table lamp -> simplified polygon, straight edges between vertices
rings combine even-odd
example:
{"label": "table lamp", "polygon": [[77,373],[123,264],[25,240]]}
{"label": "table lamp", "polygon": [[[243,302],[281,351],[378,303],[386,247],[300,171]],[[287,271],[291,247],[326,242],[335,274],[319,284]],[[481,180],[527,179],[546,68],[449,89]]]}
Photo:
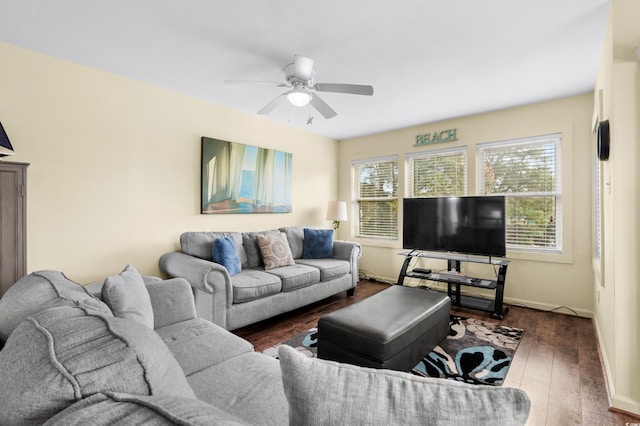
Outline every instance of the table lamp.
{"label": "table lamp", "polygon": [[334,230],[338,230],[341,221],[348,221],[347,209],[347,205],[345,201],[331,201],[328,203],[327,214],[326,219],[332,221]]}

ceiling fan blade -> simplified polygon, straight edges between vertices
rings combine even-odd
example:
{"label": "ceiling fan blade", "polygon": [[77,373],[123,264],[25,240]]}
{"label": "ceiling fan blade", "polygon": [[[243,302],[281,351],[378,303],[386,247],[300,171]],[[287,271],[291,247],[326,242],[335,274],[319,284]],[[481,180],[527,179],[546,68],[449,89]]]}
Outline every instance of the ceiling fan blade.
{"label": "ceiling fan blade", "polygon": [[317,83],[314,87],[315,90],[322,92],[333,92],[351,94],[365,95],[369,96],[373,95],[373,87],[369,85],[343,84],[331,83]]}
{"label": "ceiling fan blade", "polygon": [[286,84],[281,82],[267,81],[243,80],[224,80],[224,84],[244,84],[265,85],[269,85],[279,87],[290,87],[290,86]]}
{"label": "ceiling fan blade", "polygon": [[312,78],[314,67],[314,62],[312,59],[298,55],[294,55],[294,69],[295,77],[301,80],[306,81]]}
{"label": "ceiling fan blade", "polygon": [[287,100],[286,95],[287,94],[281,94],[266,105],[260,110],[259,109],[258,114],[268,114]]}
{"label": "ceiling fan blade", "polygon": [[324,118],[329,119],[336,116],[338,114],[334,110],[317,95],[312,93],[312,98],[310,103]]}

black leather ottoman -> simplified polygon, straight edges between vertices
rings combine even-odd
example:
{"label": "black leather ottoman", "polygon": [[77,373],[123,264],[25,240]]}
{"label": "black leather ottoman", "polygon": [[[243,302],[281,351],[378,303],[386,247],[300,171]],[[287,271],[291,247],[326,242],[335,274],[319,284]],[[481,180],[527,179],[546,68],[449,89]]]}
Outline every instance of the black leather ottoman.
{"label": "black leather ottoman", "polygon": [[445,294],[422,288],[396,285],[364,300],[324,316],[318,321],[318,354],[319,358],[369,367],[409,371],[440,342],[448,335],[451,303],[450,298]]}

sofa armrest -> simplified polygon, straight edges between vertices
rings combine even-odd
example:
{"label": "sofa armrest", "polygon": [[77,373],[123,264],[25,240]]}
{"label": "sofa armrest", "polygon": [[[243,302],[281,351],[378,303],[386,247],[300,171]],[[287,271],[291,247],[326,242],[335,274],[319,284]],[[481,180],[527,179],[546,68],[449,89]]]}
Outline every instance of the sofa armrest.
{"label": "sofa armrest", "polygon": [[334,252],[334,258],[350,261],[353,287],[354,289],[356,287],[359,280],[359,261],[362,251],[361,245],[359,243],[341,240],[334,240],[333,246]]}
{"label": "sofa armrest", "polygon": [[358,260],[361,254],[362,249],[360,244],[354,242],[339,240],[334,240],[333,245],[334,254],[334,258],[345,260],[349,261]]}
{"label": "sofa armrest", "polygon": [[169,325],[192,319],[197,318],[192,290],[189,284],[185,279],[179,278],[167,279],[169,280],[149,282],[145,284],[149,294],[154,316],[154,329]]}
{"label": "sofa armrest", "polygon": [[[173,252],[163,255],[160,259],[160,269],[173,277],[180,277],[186,279],[195,290],[198,317],[208,319],[224,327],[226,316],[226,310],[233,304],[233,290],[230,275],[224,266],[216,263],[179,252]],[[211,303],[201,303],[208,298]],[[200,292],[207,293],[209,297],[198,297],[206,295]]]}
{"label": "sofa armrest", "polygon": [[[232,288],[230,275],[225,267],[217,263],[196,257],[180,252],[172,252],[164,255],[160,258],[160,269],[171,276],[185,278],[191,286],[210,293],[223,292],[232,295]],[[229,298],[230,304],[233,298]]]}

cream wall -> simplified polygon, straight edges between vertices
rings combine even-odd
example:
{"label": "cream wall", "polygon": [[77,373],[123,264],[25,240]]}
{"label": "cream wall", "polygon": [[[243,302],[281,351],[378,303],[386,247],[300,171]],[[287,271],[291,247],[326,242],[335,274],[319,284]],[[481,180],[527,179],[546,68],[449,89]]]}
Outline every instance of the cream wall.
{"label": "cream wall", "polygon": [[603,263],[594,265],[596,299],[594,320],[600,341],[600,345],[613,407],[640,415],[640,363],[637,358],[640,351],[640,267],[638,261],[640,256],[640,172],[637,166],[640,162],[640,67],[635,50],[640,44],[640,29],[636,20],[640,13],[640,3],[633,0],[613,0],[595,89],[594,115],[611,122],[611,154],[609,160],[599,164],[604,183],[600,189],[603,201]]}
{"label": "cream wall", "polygon": [[[475,144],[562,132],[562,169],[564,248],[562,255],[525,254],[509,251],[506,256],[512,260],[507,273],[505,301],[542,309],[551,309],[566,305],[584,316],[591,316],[593,309],[593,278],[591,262],[591,168],[592,136],[590,130],[593,101],[592,93],[558,100],[422,125],[390,132],[341,141],[339,147],[340,199],[350,200],[350,169],[352,160],[391,155],[399,155],[400,199],[404,192],[404,154],[418,151],[463,146],[467,146],[468,178],[467,194],[475,195]],[[402,246],[401,240],[391,243],[369,239],[358,239],[364,245],[360,273],[390,282],[396,282],[404,257],[398,255]],[[457,128],[457,142],[440,143],[429,147],[413,147],[416,135]],[[494,272],[489,266],[463,264],[463,272],[473,275],[492,277]],[[422,260],[421,266],[437,270],[446,268],[446,262]],[[350,232],[347,226],[343,233]],[[400,213],[400,231],[402,226]]]}
{"label": "cream wall", "polygon": [[[178,248],[180,232],[201,230],[257,230],[290,225],[330,226],[325,220],[327,200],[335,199],[337,190],[337,141],[307,133],[248,114],[242,113],[156,87],[9,45],[0,42],[0,118],[17,153],[10,161],[28,162],[28,270],[54,269],[63,271],[72,279],[85,283],[120,272],[128,262],[145,274],[159,274],[158,259],[163,253]],[[205,136],[285,151],[293,154],[293,213],[287,214],[203,215],[199,214],[200,178],[200,136]]]}

